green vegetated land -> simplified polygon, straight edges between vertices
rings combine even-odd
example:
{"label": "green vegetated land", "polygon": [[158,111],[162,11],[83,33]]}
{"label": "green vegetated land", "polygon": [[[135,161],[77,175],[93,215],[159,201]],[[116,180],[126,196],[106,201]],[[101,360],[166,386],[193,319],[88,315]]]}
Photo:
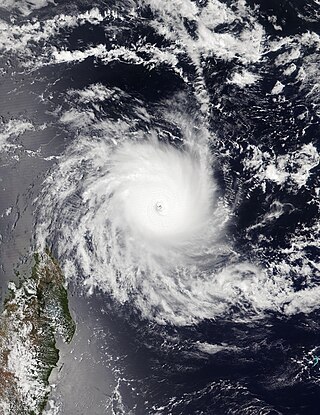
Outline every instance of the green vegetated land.
{"label": "green vegetated land", "polygon": [[64,285],[65,281],[58,263],[52,256],[49,251],[41,254],[35,254],[30,275],[21,279],[19,284],[9,283],[9,293],[5,301],[4,308],[0,316],[0,415],[40,415],[44,410],[50,389],[48,379],[59,358],[59,351],[56,346],[56,336],[60,336],[68,344],[71,340],[75,331],[75,325],[69,310],[67,292]]}

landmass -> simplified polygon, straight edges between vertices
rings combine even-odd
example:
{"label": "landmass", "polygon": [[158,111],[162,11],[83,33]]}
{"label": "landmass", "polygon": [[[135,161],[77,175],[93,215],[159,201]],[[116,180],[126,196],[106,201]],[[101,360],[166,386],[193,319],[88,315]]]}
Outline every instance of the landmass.
{"label": "landmass", "polygon": [[0,415],[40,415],[44,411],[50,391],[49,378],[52,369],[56,366],[59,359],[59,353],[56,342],[58,336],[65,342],[70,343],[75,331],[75,324],[69,311],[68,300],[64,277],[58,264],[49,251],[41,254],[35,253],[33,259],[33,264],[30,274],[20,279],[19,283],[9,283],[9,290],[0,319]]}

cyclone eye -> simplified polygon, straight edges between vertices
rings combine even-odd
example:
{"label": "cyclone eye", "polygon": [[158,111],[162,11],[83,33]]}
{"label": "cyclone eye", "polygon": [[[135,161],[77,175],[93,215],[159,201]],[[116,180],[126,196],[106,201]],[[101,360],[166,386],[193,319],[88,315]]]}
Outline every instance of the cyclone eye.
{"label": "cyclone eye", "polygon": [[165,215],[166,213],[165,205],[162,201],[158,201],[157,203],[156,201],[155,208],[156,212],[161,215]]}

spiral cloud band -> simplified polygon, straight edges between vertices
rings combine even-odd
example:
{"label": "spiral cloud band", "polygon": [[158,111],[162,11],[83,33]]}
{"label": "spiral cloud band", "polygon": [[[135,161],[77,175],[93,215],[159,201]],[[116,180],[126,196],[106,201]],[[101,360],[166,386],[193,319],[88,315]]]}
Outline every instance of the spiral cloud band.
{"label": "spiral cloud band", "polygon": [[119,131],[119,139],[95,139],[90,136],[83,136],[73,143],[52,173],[45,181],[40,201],[37,229],[38,250],[53,245],[68,280],[80,283],[89,293],[96,288],[107,293],[119,304],[128,304],[143,317],[164,324],[186,325],[228,314],[231,308],[234,312],[233,318],[242,320],[262,315],[265,309],[279,310],[293,296],[290,280],[272,277],[259,267],[240,257],[226,233],[231,211],[213,178],[214,161],[208,150],[205,133],[200,130],[190,135],[191,127],[186,127],[184,133],[185,139],[181,148],[158,140],[154,133],[147,139],[142,135],[135,140],[131,139],[127,130]]}

